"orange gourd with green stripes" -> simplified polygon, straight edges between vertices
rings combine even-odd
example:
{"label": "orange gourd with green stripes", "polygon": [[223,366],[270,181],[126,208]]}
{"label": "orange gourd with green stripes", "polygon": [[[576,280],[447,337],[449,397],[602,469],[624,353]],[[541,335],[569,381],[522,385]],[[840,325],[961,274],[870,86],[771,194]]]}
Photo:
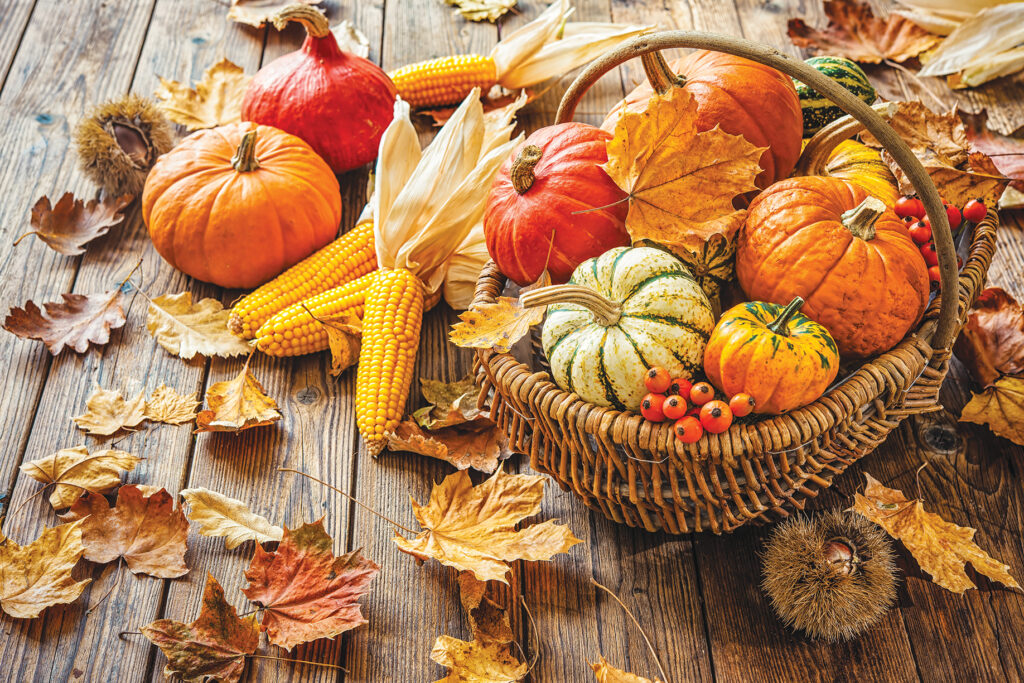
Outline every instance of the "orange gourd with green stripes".
{"label": "orange gourd with green stripes", "polygon": [[405,66],[393,71],[389,75],[398,90],[399,96],[414,108],[439,107],[460,103],[475,87],[480,87],[483,94],[497,83],[496,65],[492,58],[479,55],[458,55],[439,58]]}

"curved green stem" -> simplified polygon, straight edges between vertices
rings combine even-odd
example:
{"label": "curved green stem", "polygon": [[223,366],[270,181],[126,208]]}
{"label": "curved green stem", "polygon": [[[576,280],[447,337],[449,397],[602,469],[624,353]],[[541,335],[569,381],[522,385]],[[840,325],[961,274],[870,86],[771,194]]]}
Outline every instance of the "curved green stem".
{"label": "curved green stem", "polygon": [[801,297],[797,296],[785,307],[775,320],[768,324],[767,327],[770,332],[783,336],[789,336],[789,324],[793,316],[798,312],[806,301]]}

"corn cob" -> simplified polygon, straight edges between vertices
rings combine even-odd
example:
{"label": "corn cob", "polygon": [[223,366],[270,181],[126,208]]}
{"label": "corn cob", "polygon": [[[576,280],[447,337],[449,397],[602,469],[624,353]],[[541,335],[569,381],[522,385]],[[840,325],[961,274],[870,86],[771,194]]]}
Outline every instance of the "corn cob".
{"label": "corn cob", "polygon": [[402,417],[412,378],[421,329],[424,301],[424,288],[418,277],[408,270],[400,268],[376,271],[373,275],[366,299],[356,384],[356,410],[357,426],[371,455],[377,456],[387,444],[387,436],[394,431]]}
{"label": "corn cob", "polygon": [[266,321],[290,305],[354,280],[377,268],[373,234],[373,223],[368,221],[359,224],[345,234],[244,297],[233,307],[228,326],[233,333],[245,339],[251,339]]}
{"label": "corn cob", "polygon": [[400,96],[414,108],[439,107],[460,103],[477,86],[485,94],[498,81],[494,59],[479,55],[460,55],[434,59],[402,67],[389,74],[397,89]]}
{"label": "corn cob", "polygon": [[318,320],[338,316],[348,311],[360,318],[363,314],[366,292],[374,277],[372,272],[346,284],[336,287],[293,304],[276,313],[259,328],[255,335],[257,348],[265,354],[278,357],[303,355],[329,349],[327,332]]}

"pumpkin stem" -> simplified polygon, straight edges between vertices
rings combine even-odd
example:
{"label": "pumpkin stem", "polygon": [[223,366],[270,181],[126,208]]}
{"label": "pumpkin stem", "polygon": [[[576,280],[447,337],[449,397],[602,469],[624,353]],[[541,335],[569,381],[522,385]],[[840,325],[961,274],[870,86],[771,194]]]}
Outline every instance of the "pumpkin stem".
{"label": "pumpkin stem", "polygon": [[798,312],[806,301],[801,297],[797,296],[788,304],[776,318],[776,319],[767,325],[767,329],[771,332],[783,336],[789,336],[789,324],[793,316]]}
{"label": "pumpkin stem", "polygon": [[527,145],[519,152],[510,169],[510,178],[514,189],[521,195],[530,189],[535,179],[534,168],[541,158],[543,153],[542,149],[535,145]]}
{"label": "pumpkin stem", "polygon": [[885,210],[885,204],[880,200],[872,196],[868,196],[854,209],[844,212],[840,219],[843,225],[856,237],[868,241],[872,240],[875,236],[876,232],[874,224],[878,218]]}
{"label": "pumpkin stem", "polygon": [[286,6],[271,16],[269,20],[278,31],[283,30],[289,21],[295,21],[302,24],[309,36],[316,38],[323,38],[331,33],[328,20],[325,14],[319,9],[310,5],[297,3]]}
{"label": "pumpkin stem", "polygon": [[563,284],[544,287],[524,293],[519,298],[520,304],[527,308],[551,305],[557,303],[565,303],[578,305],[587,309],[593,314],[596,321],[605,326],[615,325],[621,317],[621,305],[609,299],[588,287],[570,284]]}
{"label": "pumpkin stem", "polygon": [[683,87],[686,82],[685,76],[675,74],[660,51],[655,51],[641,55],[641,61],[648,80],[654,90],[660,94],[664,94],[674,86]]}
{"label": "pumpkin stem", "polygon": [[242,173],[254,171],[261,168],[255,154],[257,134],[257,129],[253,129],[245,133],[231,161],[232,165],[236,171]]}

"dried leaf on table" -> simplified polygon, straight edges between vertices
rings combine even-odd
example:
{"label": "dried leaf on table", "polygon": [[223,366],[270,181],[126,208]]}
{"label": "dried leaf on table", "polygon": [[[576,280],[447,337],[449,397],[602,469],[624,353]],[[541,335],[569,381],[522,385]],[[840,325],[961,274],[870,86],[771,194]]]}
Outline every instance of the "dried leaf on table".
{"label": "dried leaf on table", "polygon": [[974,394],[962,411],[960,421],[987,425],[994,433],[1019,445],[1024,445],[1024,375],[1003,376],[977,394]]}
{"label": "dried leaf on table", "polygon": [[998,77],[1017,72],[1024,68],[1024,8],[1024,4],[1015,2],[986,8],[962,22],[927,58],[923,69],[919,72],[920,76],[948,76],[947,81],[951,88],[974,87]]}
{"label": "dried leaf on table", "polygon": [[433,559],[462,571],[471,571],[478,580],[496,580],[507,583],[506,574],[511,570],[507,562],[519,560],[547,560],[581,542],[568,528],[550,520],[516,529],[523,519],[539,513],[545,478],[535,475],[509,475],[499,469],[494,475],[475,488],[467,472],[461,471],[450,475],[434,486],[427,504],[421,505],[411,498],[414,515],[425,530],[410,540],[396,534],[395,541],[399,549],[422,560]]}
{"label": "dried leaf on table", "polygon": [[449,340],[457,346],[463,347],[491,349],[499,353],[507,353],[517,341],[528,334],[530,327],[543,322],[545,307],[524,308],[516,299],[508,297],[498,297],[494,303],[479,304],[459,315],[460,322],[453,325],[449,334]]}
{"label": "dried leaf on table", "polygon": [[467,614],[474,640],[497,643],[512,643],[515,637],[511,627],[508,612],[486,595],[488,584],[475,578],[471,572],[464,571],[459,574],[458,579],[461,603]]}
{"label": "dried leaf on table", "polygon": [[454,13],[460,15],[466,20],[477,22],[484,21],[495,22],[510,10],[516,6],[518,0],[443,0],[446,4],[455,8]]}
{"label": "dried leaf on table", "polygon": [[481,418],[485,420],[489,419],[487,412],[476,407],[480,390],[475,384],[473,375],[471,374],[458,381],[449,383],[439,380],[420,378],[422,396],[429,404],[414,412],[413,417],[421,427],[431,430],[474,422]]}
{"label": "dried leaf on table", "polygon": [[160,85],[154,94],[160,108],[172,122],[183,125],[190,131],[229,124],[240,121],[243,95],[251,76],[244,74],[243,68],[224,58],[205,70],[202,78],[192,89],[186,84],[160,77]]}
{"label": "dried leaf on table", "polygon": [[983,386],[987,386],[1003,375],[1024,374],[1024,309],[1006,290],[996,287],[983,290],[970,310],[964,327],[954,346],[954,353],[970,372],[973,378]]}
{"label": "dried leaf on table", "polygon": [[285,528],[281,542],[275,551],[269,553],[257,544],[251,564],[244,574],[250,583],[242,592],[251,600],[265,608],[260,626],[267,632],[270,642],[290,650],[296,645],[322,638],[331,638],[367,622],[361,613],[358,599],[367,591],[369,583],[379,571],[379,566],[362,555],[359,549],[340,556],[333,555],[333,539],[326,533],[322,520],[293,529]]}
{"label": "dried leaf on table", "polygon": [[334,26],[329,27],[336,40],[340,49],[345,52],[364,58],[369,58],[369,41],[365,34],[352,24],[352,22],[346,19]]}
{"label": "dried leaf on table", "polygon": [[[948,164],[956,166],[967,161],[970,144],[966,129],[956,111],[945,113],[936,113],[927,108],[923,103],[916,101],[886,103],[885,115],[889,124],[918,157],[937,156]],[[861,135],[862,143],[879,150],[885,148],[870,132],[864,131]]]}
{"label": "dried leaf on table", "polygon": [[[978,114],[959,113],[965,127],[971,150],[981,152],[989,156],[992,162],[999,172],[1011,179],[1010,186],[1019,193],[1024,193],[1024,138],[1003,135],[988,128],[988,114],[983,108]],[[1005,194],[1000,204],[1001,207],[1006,199]]]}
{"label": "dried leaf on table", "polygon": [[590,663],[598,683],[663,683],[659,680],[651,681],[651,680],[622,670],[610,665],[602,654],[597,663]]}
{"label": "dried leaf on table", "polygon": [[317,317],[310,313],[314,320],[323,326],[326,332],[331,353],[332,363],[329,371],[332,376],[338,376],[345,370],[358,362],[362,328],[361,318],[351,310],[347,310],[339,315]]}
{"label": "dried leaf on table", "polygon": [[167,424],[180,425],[194,420],[199,402],[193,395],[181,395],[174,389],[162,383],[150,396],[145,405],[145,415],[146,419]]}
{"label": "dried leaf on table", "polygon": [[107,292],[86,295],[71,293],[62,293],[62,303],[50,302],[44,303],[42,311],[33,301],[28,301],[23,308],[11,308],[4,322],[3,328],[19,337],[40,340],[45,344],[52,355],[57,355],[66,347],[83,354],[91,345],[102,346],[109,342],[111,330],[121,328],[127,322],[123,307],[124,297],[122,289],[118,288]]}
{"label": "dried leaf on table", "polygon": [[55,510],[71,507],[85,492],[108,493],[120,484],[120,473],[134,469],[140,458],[124,451],[105,449],[90,453],[85,445],[60,450],[44,458],[23,463],[20,468],[25,474],[42,483],[55,485],[49,497],[50,504]]}
{"label": "dried leaf on table", "polygon": [[9,539],[0,547],[0,609],[11,617],[26,619],[38,617],[42,610],[52,605],[70,603],[77,599],[91,579],[76,581],[72,578],[72,570],[83,554],[82,533],[82,523],[76,522],[45,529],[36,540],[24,547]]}
{"label": "dried leaf on table", "polygon": [[150,301],[147,317],[147,328],[158,344],[170,353],[185,359],[191,359],[197,354],[208,356],[233,357],[250,353],[251,349],[243,340],[231,333],[228,327],[229,309],[225,309],[219,301],[211,298],[202,299],[194,303],[191,292],[158,296]]}
{"label": "dried leaf on table", "polygon": [[487,473],[493,473],[503,461],[509,458],[513,452],[509,447],[507,437],[496,429],[492,421],[489,425],[480,425],[447,427],[426,431],[413,421],[407,419],[399,423],[394,432],[388,435],[388,450],[411,452],[446,461],[462,471],[468,468]]}
{"label": "dried leaf on table", "polygon": [[228,19],[258,28],[271,21],[272,17],[282,9],[290,5],[298,4],[317,5],[323,0],[231,0],[231,5],[227,15]]}
{"label": "dried leaf on table", "polygon": [[905,17],[894,14],[883,20],[875,17],[869,5],[858,0],[825,0],[824,9],[829,24],[823,29],[810,28],[801,18],[789,19],[787,32],[793,44],[819,54],[843,56],[858,62],[876,64],[886,60],[903,63],[940,44],[941,38],[926,31]]}
{"label": "dried leaf on table", "polygon": [[86,401],[86,412],[71,419],[87,434],[109,436],[122,429],[128,429],[138,426],[145,418],[145,399],[143,391],[127,401],[119,391],[102,389],[97,385]]}
{"label": "dried leaf on table", "polygon": [[[959,168],[950,166],[938,157],[932,156],[921,159],[922,163],[935,185],[940,188],[943,198],[955,205],[962,206],[972,199],[981,198],[988,207],[995,207],[1009,183],[1009,179],[1000,174],[987,156],[979,152],[971,152],[968,156],[968,161]],[[901,193],[908,194],[915,192],[913,185],[902,171],[898,167],[888,151],[882,151],[882,157],[889,165],[898,182]]]}
{"label": "dried leaf on table", "polygon": [[122,558],[133,573],[143,573],[160,578],[176,578],[189,572],[184,560],[188,530],[188,523],[181,507],[174,509],[174,499],[165,489],[154,490],[134,485],[126,485],[119,488],[115,506],[111,508],[104,498],[97,496],[80,499],[71,512],[80,514],[87,507],[89,514],[83,518],[82,542],[85,548],[85,559],[99,563],[107,563]]}
{"label": "dried leaf on table", "polygon": [[254,653],[259,645],[259,632],[255,616],[240,617],[234,607],[227,603],[223,589],[213,576],[208,572],[199,616],[193,623],[187,624],[171,619],[160,619],[140,628],[143,635],[160,648],[168,659],[163,672],[168,678],[178,674],[185,681],[199,683],[209,680],[231,683],[239,680],[243,672],[246,656]]}
{"label": "dried leaf on table", "polygon": [[249,370],[250,357],[246,362],[240,374],[233,379],[215,383],[207,389],[206,398],[208,409],[201,411],[196,418],[196,432],[218,431],[227,432],[237,432],[249,428],[268,425],[282,419],[275,400],[265,394],[261,384]]}
{"label": "dried leaf on table", "polygon": [[928,573],[936,584],[957,594],[976,587],[965,572],[965,563],[970,563],[977,572],[1008,587],[1021,588],[1008,572],[1009,567],[995,560],[977,546],[972,540],[976,532],[974,528],[956,526],[934,513],[925,512],[921,499],[908,500],[901,491],[886,487],[865,472],[867,483],[863,494],[856,493],[851,510],[879,525],[890,535],[901,542],[913,556],[923,570]]}
{"label": "dried leaf on table", "polygon": [[131,195],[105,198],[102,203],[92,199],[87,203],[75,198],[71,192],[66,192],[53,207],[48,196],[41,197],[32,208],[30,221],[32,230],[16,240],[15,246],[27,235],[33,234],[55,251],[64,255],[78,255],[85,252],[85,245],[124,221],[123,209],[134,199]]}
{"label": "dried leaf on table", "polygon": [[199,534],[210,537],[225,537],[225,547],[230,550],[249,540],[259,543],[282,540],[283,529],[270,523],[267,519],[254,513],[241,501],[211,490],[199,487],[182,490],[181,495],[189,504],[188,518],[199,525]]}

